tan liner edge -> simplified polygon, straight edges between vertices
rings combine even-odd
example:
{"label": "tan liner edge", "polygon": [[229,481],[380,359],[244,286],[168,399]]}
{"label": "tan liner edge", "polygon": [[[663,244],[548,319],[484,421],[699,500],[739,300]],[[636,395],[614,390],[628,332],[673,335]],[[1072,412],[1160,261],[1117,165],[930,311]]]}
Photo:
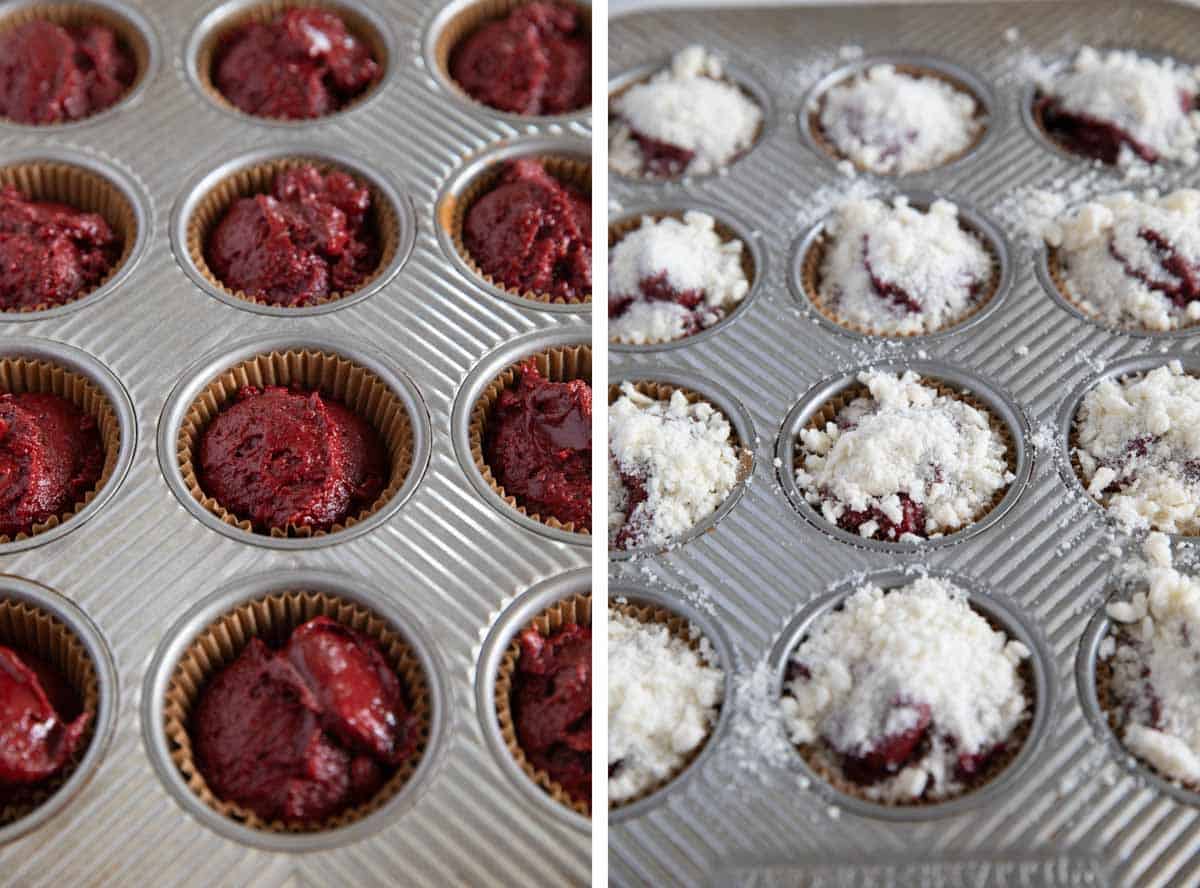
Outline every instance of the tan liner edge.
{"label": "tan liner edge", "polygon": [[[428,750],[432,717],[428,681],[417,655],[396,629],[365,606],[326,593],[298,590],[275,593],[238,606],[208,626],[189,645],[174,668],[165,695],[163,728],[172,758],[192,792],[214,811],[253,829],[274,833],[300,833],[333,830],[360,821],[382,808],[408,784]],[[214,795],[195,761],[189,729],[192,712],[206,683],[219,671],[234,661],[252,637],[259,637],[269,644],[282,642],[296,627],[318,616],[325,616],[375,639],[390,667],[401,678],[409,710],[421,722],[417,751],[400,765],[373,799],[316,823],[267,822],[237,803],[223,801]]]}
{"label": "tan liner edge", "polygon": [[[500,113],[505,113],[478,100],[461,88],[450,72],[450,59],[455,48],[464,40],[487,23],[505,17],[513,11],[537,0],[478,0],[465,6],[445,22],[437,36],[434,48],[434,61],[442,73],[445,80],[463,98],[481,107]],[[591,39],[591,5],[572,0],[555,0],[556,4],[572,7],[579,15],[590,45]],[[591,102],[586,106],[562,114],[567,115],[581,113],[591,107]],[[534,118],[538,115],[517,115]]]}
{"label": "tan liner edge", "polygon": [[23,126],[54,127],[77,123],[113,110],[128,98],[146,77],[150,60],[150,46],[146,35],[130,20],[109,8],[84,2],[54,3],[38,2],[0,15],[0,36],[11,30],[34,21],[48,21],[61,27],[68,28],[99,24],[112,30],[118,38],[118,45],[128,51],[134,61],[135,71],[129,86],[113,104],[84,117],[52,123],[34,124],[18,123]]}
{"label": "tan liner edge", "polygon": [[238,391],[247,386],[259,387],[297,385],[307,390],[318,390],[362,417],[379,433],[387,449],[391,463],[391,474],[383,490],[370,507],[333,525],[328,531],[290,525],[285,528],[272,527],[267,531],[271,537],[312,537],[340,531],[366,519],[390,501],[403,485],[411,470],[414,444],[412,419],[400,398],[376,374],[335,353],[295,349],[262,354],[233,365],[219,374],[193,400],[181,424],[176,440],[176,461],[185,484],[194,499],[223,522],[248,533],[260,533],[250,521],[233,514],[202,489],[196,464],[203,433],[215,416],[227,405],[235,401]]}
{"label": "tan liner edge", "polygon": [[96,485],[69,509],[43,522],[34,524],[30,533],[19,532],[15,537],[0,534],[0,544],[30,538],[67,522],[91,503],[110,481],[115,471],[120,450],[122,430],[115,407],[97,385],[85,376],[68,370],[54,362],[21,358],[0,358],[0,393],[35,393],[54,394],[70,402],[85,414],[95,419],[106,458]]}
{"label": "tan liner edge", "polygon": [[591,385],[591,348],[588,344],[579,346],[551,348],[523,358],[508,367],[494,378],[482,392],[472,409],[469,428],[470,447],[475,466],[493,491],[512,508],[532,519],[552,528],[583,535],[590,535],[589,528],[576,528],[573,522],[563,523],[553,516],[531,512],[513,496],[509,495],[496,478],[483,452],[490,416],[501,391],[514,387],[519,382],[521,366],[530,360],[534,360],[542,377],[554,382],[565,382],[576,379],[583,379]]}
{"label": "tan liner edge", "polygon": [[[351,110],[364,102],[378,91],[392,64],[386,41],[369,20],[350,7],[328,0],[268,0],[224,17],[205,35],[198,48],[195,61],[197,78],[203,91],[217,105],[245,117],[280,121],[299,125],[316,122]],[[219,44],[234,30],[250,23],[266,24],[290,9],[317,9],[335,13],[341,18],[348,32],[369,47],[373,58],[379,68],[379,76],[360,94],[336,110],[317,118],[292,118],[250,114],[237,107],[222,94],[213,81],[213,69]]]}
{"label": "tan liner edge", "polygon": [[987,307],[998,293],[1001,281],[1001,263],[992,241],[974,226],[960,217],[958,221],[960,229],[974,237],[987,253],[991,261],[991,277],[986,292],[975,298],[965,313],[953,320],[934,329],[909,332],[899,332],[865,327],[841,317],[835,306],[826,300],[821,288],[823,281],[822,268],[829,248],[833,243],[823,230],[812,242],[802,258],[800,273],[802,286],[811,304],[824,318],[843,328],[864,336],[894,339],[910,339],[956,329],[967,323]]}
{"label": "tan liner edge", "polygon": [[[938,379],[922,376],[919,383],[933,389],[940,395],[960,401],[980,411],[987,419],[991,429],[1004,445],[1008,471],[1015,475],[1017,468],[1017,454],[1016,445],[1010,430],[983,401],[972,395],[950,386]],[[805,425],[806,429],[823,430],[828,423],[834,421],[837,414],[852,401],[860,397],[873,400],[868,388],[862,383],[856,382],[828,400],[810,419]],[[961,532],[979,522],[998,506],[1007,495],[1012,486],[1011,481],[998,489],[990,502],[982,506],[969,521],[956,528],[944,530],[944,535]],[[798,436],[794,447],[792,468],[793,472],[799,464],[804,452]]]}
{"label": "tan liner edge", "polygon": [[458,254],[473,274],[483,281],[511,296],[531,301],[549,304],[583,304],[592,302],[592,294],[588,293],[581,297],[568,298],[530,291],[519,291],[506,286],[489,275],[480,268],[467,248],[463,239],[463,231],[466,215],[472,205],[497,183],[508,163],[518,159],[531,159],[541,162],[546,171],[561,183],[574,186],[591,197],[591,162],[566,155],[547,153],[515,157],[495,162],[473,176],[460,195],[447,195],[436,208],[437,222],[449,235]]}
{"label": "tan liner edge", "polygon": [[269,160],[243,167],[229,174],[210,188],[192,209],[186,222],[185,244],[188,255],[195,267],[212,287],[225,294],[253,304],[297,309],[309,306],[281,306],[268,300],[226,286],[208,265],[206,253],[211,235],[237,200],[271,192],[275,177],[282,172],[311,164],[324,175],[337,171],[347,173],[358,183],[367,187],[371,197],[371,206],[365,221],[378,239],[380,257],[376,268],[354,291],[334,292],[309,305],[323,305],[349,297],[373,285],[394,260],[400,244],[400,222],[398,210],[376,184],[355,171],[330,160],[319,157],[293,156]]}
{"label": "tan liner edge", "polygon": [[42,609],[28,603],[7,599],[0,591],[0,644],[37,656],[54,669],[77,694],[84,711],[90,715],[89,723],[77,753],[61,772],[31,788],[24,798],[0,803],[0,827],[4,827],[30,814],[60,790],[75,772],[95,738],[98,716],[100,691],[97,668],[83,643],[62,621]]}
{"label": "tan liner edge", "polygon": [[[724,314],[717,324],[726,321],[745,305],[746,300],[757,281],[757,271],[754,258],[747,243],[731,228],[714,215],[715,224],[714,229],[723,244],[737,242],[742,245],[741,256],[741,267],[748,283],[747,292],[740,301],[721,306]],[[608,244],[610,250],[626,236],[641,227],[643,218],[649,218],[657,222],[669,217],[681,221],[688,210],[671,210],[646,212],[609,225],[608,232]],[[691,337],[685,336],[675,340],[655,339],[636,344],[644,347],[671,342],[684,341]],[[609,338],[612,343],[634,345],[620,340]],[[708,212],[698,208],[697,212]]]}
{"label": "tan liner edge", "polygon": [[565,625],[571,624],[590,627],[592,623],[592,595],[577,595],[548,607],[515,634],[498,667],[494,691],[494,698],[501,735],[510,754],[524,773],[557,802],[585,817],[591,818],[590,802],[574,802],[562,786],[543,771],[537,769],[527,760],[517,739],[511,704],[514,677],[520,654],[519,633],[533,627],[544,637],[555,633]]}
{"label": "tan liner edge", "polygon": [[[700,654],[700,643],[704,636],[699,634],[692,634],[691,629],[700,629],[688,619],[663,607],[639,604],[634,601],[621,602],[609,599],[610,613],[618,613],[646,624],[665,625],[672,637],[685,643],[693,651]],[[629,798],[608,804],[610,810],[620,809],[650,796],[669,785],[695,762],[712,741],[723,703],[716,706],[716,713],[703,741],[686,755],[683,761],[667,776]],[[728,664],[716,662],[707,665],[719,667],[728,678]]]}

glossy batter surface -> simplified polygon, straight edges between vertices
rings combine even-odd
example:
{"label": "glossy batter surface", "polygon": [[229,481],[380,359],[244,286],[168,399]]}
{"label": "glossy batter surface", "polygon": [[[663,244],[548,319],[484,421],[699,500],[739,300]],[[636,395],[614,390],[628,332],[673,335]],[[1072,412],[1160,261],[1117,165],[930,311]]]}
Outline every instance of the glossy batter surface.
{"label": "glossy batter surface", "polygon": [[0,802],[19,793],[21,789],[54,776],[69,763],[83,744],[90,717],[82,708],[79,698],[61,677],[39,658],[0,645]]}

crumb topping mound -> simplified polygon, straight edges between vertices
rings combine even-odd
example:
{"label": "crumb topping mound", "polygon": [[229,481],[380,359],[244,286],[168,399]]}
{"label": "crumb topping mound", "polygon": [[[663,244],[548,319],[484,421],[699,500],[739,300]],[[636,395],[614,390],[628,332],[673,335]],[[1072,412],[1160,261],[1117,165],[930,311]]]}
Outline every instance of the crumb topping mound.
{"label": "crumb topping mound", "polygon": [[1019,669],[1030,650],[994,628],[970,606],[965,592],[947,580],[924,577],[889,592],[868,583],[851,594],[840,608],[820,616],[793,655],[782,701],[783,721],[794,744],[821,744],[831,750],[844,778],[859,786],[866,797],[882,801],[942,800],[962,793],[993,758],[1006,750],[1018,726],[1029,717],[1030,704]]}
{"label": "crumb topping mound", "polygon": [[721,61],[701,46],[691,46],[673,56],[671,67],[646,81],[632,86],[612,102],[613,121],[610,142],[610,165],[624,175],[666,178],[689,174],[705,175],[725,167],[752,146],[763,118],[762,109],[735,85],[724,80]]}
{"label": "crumb topping mound", "polygon": [[960,399],[937,392],[911,370],[901,374],[866,370],[857,378],[870,392],[846,404],[824,428],[803,428],[797,442],[796,482],[808,500],[831,523],[867,538],[909,543],[959,530],[976,520],[997,494],[1015,480],[1008,468],[1006,443],[990,426],[988,415]]}
{"label": "crumb topping mound", "polygon": [[610,339],[617,342],[642,344],[675,340],[689,336],[718,322],[744,298],[750,287],[742,263],[744,244],[739,240],[722,241],[713,216],[697,211],[687,211],[681,219],[644,217],[639,228],[630,232],[611,248],[609,262],[609,301]]}
{"label": "crumb topping mound", "polygon": [[1103,380],[1084,397],[1075,420],[1076,454],[1088,494],[1105,507],[1127,531],[1146,529],[1185,534],[1200,534],[1200,380],[1185,373],[1179,361],[1172,361],[1145,374],[1133,378]]}
{"label": "crumb topping mound", "polygon": [[1200,89],[1199,70],[1166,59],[1159,61],[1143,57],[1131,50],[1103,52],[1084,46],[1064,73],[1040,83],[1040,111],[1045,128],[1070,150],[1112,164],[1128,166],[1140,160],[1149,164],[1168,159],[1193,167],[1200,158],[1200,113],[1195,105]]}
{"label": "crumb topping mound", "polygon": [[1200,190],[1182,189],[1163,196],[1152,190],[1140,195],[1125,191],[1084,203],[1046,227],[1043,238],[1057,253],[1066,294],[1086,313],[1112,326],[1160,331],[1175,329],[1200,321]]}
{"label": "crumb topping mound", "polygon": [[850,200],[839,207],[825,231],[828,244],[820,271],[820,296],[840,321],[882,335],[913,335],[934,332],[959,321],[972,312],[994,279],[993,259],[978,237],[961,227],[956,204],[938,199],[926,211],[911,206],[902,195],[889,204],[879,199]]}
{"label": "crumb topping mound", "polygon": [[716,722],[724,688],[724,675],[707,640],[701,639],[698,651],[670,633],[666,625],[643,622],[618,611],[610,611],[608,624],[609,672],[609,802],[623,802],[670,778],[685,764],[689,755],[702,746]]}
{"label": "crumb topping mound", "polygon": [[929,170],[955,159],[971,147],[982,128],[978,103],[970,94],[935,76],[918,76],[898,71],[893,65],[879,64],[828,90],[821,102],[819,120],[823,134],[838,151],[860,168],[879,174],[902,175]]}
{"label": "crumb topping mound", "polygon": [[675,390],[668,401],[658,400],[638,392],[630,382],[623,382],[620,395],[609,408],[609,545],[618,549],[667,545],[718,508],[739,481],[739,455],[727,417],[703,400],[690,405],[683,392]]}

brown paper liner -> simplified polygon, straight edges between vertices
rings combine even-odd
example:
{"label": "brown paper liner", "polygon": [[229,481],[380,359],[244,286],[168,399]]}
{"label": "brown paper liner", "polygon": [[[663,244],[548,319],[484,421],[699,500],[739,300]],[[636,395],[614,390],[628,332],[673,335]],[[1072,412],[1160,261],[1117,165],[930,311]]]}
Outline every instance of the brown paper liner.
{"label": "brown paper liner", "polygon": [[[495,162],[474,176],[459,195],[448,195],[437,207],[437,223],[449,234],[460,257],[478,278],[512,296],[543,303],[575,304],[590,303],[592,299],[591,292],[582,297],[568,298],[530,291],[521,292],[503,285],[480,268],[466,247],[463,238],[463,228],[467,212],[474,203],[497,184],[508,162],[519,158],[510,158],[509,161]],[[591,163],[570,156],[549,154],[530,156],[526,159],[538,160],[549,174],[562,183],[575,186],[591,197]]]}
{"label": "brown paper liner", "polygon": [[[608,243],[610,250],[628,234],[641,227],[642,219],[647,217],[657,222],[669,217],[681,221],[687,211],[683,210],[674,211],[645,213],[610,223],[608,231]],[[741,260],[742,269],[751,290],[755,284],[757,269],[748,244],[732,229],[714,216],[715,224],[714,229],[723,243],[735,241],[742,243]],[[725,313],[723,320],[730,316],[745,304],[745,296],[742,301],[723,306]],[[653,345],[668,341],[679,341],[655,339],[646,341],[645,345]]]}
{"label": "brown paper liner", "polygon": [[326,0],[267,0],[225,17],[205,35],[198,49],[195,62],[198,79],[202,89],[215,103],[238,114],[280,120],[300,124],[314,121],[309,119],[273,118],[268,115],[249,115],[233,104],[219,91],[212,78],[218,51],[224,39],[237,29],[252,23],[267,24],[290,9],[318,9],[338,14],[350,34],[367,45],[381,72],[378,78],[359,95],[330,114],[338,114],[354,108],[375,93],[386,75],[391,63],[386,42],[370,21],[350,7]]}
{"label": "brown paper liner", "polygon": [[[150,47],[147,38],[132,21],[105,7],[84,2],[50,3],[43,2],[30,5],[0,16],[0,36],[11,30],[34,21],[48,21],[58,26],[67,28],[100,25],[107,27],[115,33],[120,47],[128,51],[135,63],[135,73],[130,85],[123,95],[110,107],[94,113],[103,113],[116,107],[139,85],[146,75],[150,58]],[[20,125],[55,126],[79,121],[73,120],[47,124],[24,124]]]}
{"label": "brown paper liner", "polygon": [[[1007,425],[998,419],[985,403],[973,395],[954,388],[936,379],[921,377],[921,384],[933,389],[939,394],[962,402],[982,412],[987,419],[991,430],[1004,443],[1009,472],[1015,474],[1017,466],[1017,451],[1011,432]],[[828,422],[835,422],[836,415],[853,400],[862,397],[873,400],[868,388],[857,382],[826,402],[810,419],[805,428],[823,431]],[[971,520],[959,527],[943,533],[955,533],[965,529],[978,522],[999,505],[1012,485],[1008,484],[996,491],[990,502],[981,507]],[[799,464],[804,451],[797,437],[794,453],[793,470]]]}
{"label": "brown paper liner", "polygon": [[59,619],[35,606],[24,602],[5,599],[0,591],[0,644],[38,657],[57,672],[77,694],[84,711],[91,716],[82,742],[74,758],[56,775],[31,787],[20,797],[5,801],[0,798],[0,827],[6,826],[28,815],[62,788],[76,770],[94,738],[98,716],[100,690],[97,669],[81,640]]}
{"label": "brown paper liner", "polygon": [[[369,287],[395,258],[400,239],[400,224],[397,210],[374,183],[353,171],[321,158],[297,156],[270,160],[242,168],[227,176],[211,188],[198,202],[187,219],[186,236],[186,250],[195,266],[213,287],[226,294],[258,305],[275,305],[269,301],[228,287],[216,275],[207,264],[206,249],[211,235],[237,200],[271,192],[276,174],[305,165],[315,166],[323,176],[336,171],[345,172],[370,190],[371,206],[366,218],[367,225],[379,239],[380,256],[377,268],[359,286],[359,290]],[[317,300],[315,304],[326,304],[353,294],[357,291],[336,292]]]}
{"label": "brown paper liner", "polygon": [[[93,287],[82,291],[66,303],[77,301],[106,285],[128,260],[138,235],[138,229],[135,208],[123,192],[103,176],[84,168],[65,163],[34,161],[0,167],[0,187],[14,185],[28,200],[64,203],[81,211],[101,215],[121,240],[122,248],[119,256],[102,280]],[[10,311],[21,313],[48,309],[64,303],[53,303],[18,308]]]}
{"label": "brown paper liner", "polygon": [[959,225],[963,231],[973,236],[987,252],[991,261],[991,277],[987,288],[973,303],[963,315],[949,323],[928,331],[902,333],[880,330],[860,325],[841,317],[836,307],[826,300],[821,290],[823,279],[821,272],[827,251],[833,243],[824,231],[813,240],[802,259],[800,272],[802,286],[814,308],[826,319],[846,329],[864,336],[882,337],[898,339],[918,337],[959,327],[974,317],[988,305],[998,292],[1001,278],[1000,260],[991,241],[971,225],[960,218]]}
{"label": "brown paper liner", "polygon": [[[480,102],[461,88],[450,72],[451,55],[461,42],[490,22],[504,18],[523,5],[527,5],[535,0],[478,0],[461,9],[446,21],[437,35],[434,48],[434,61],[441,70],[446,81],[463,97],[485,108],[492,107]],[[591,5],[569,0],[554,0],[560,5],[570,6],[578,12],[590,42],[591,32]],[[580,112],[591,106],[584,106]]]}
{"label": "brown paper liner", "polygon": [[[193,640],[175,667],[165,695],[164,728],[172,758],[192,791],[212,809],[253,829],[276,833],[317,832],[341,828],[371,815],[395,796],[413,776],[427,749],[431,727],[431,712],[427,679],[418,658],[396,629],[362,605],[325,593],[297,590],[280,592],[240,605],[210,625]],[[189,722],[206,683],[237,658],[253,636],[271,645],[282,644],[294,629],[317,616],[326,616],[377,641],[386,660],[402,681],[406,702],[421,724],[416,752],[398,767],[381,790],[369,801],[318,822],[266,821],[237,803],[220,800],[209,787],[194,758]]]}
{"label": "brown paper liner", "polygon": [[[926,66],[898,64],[893,66],[897,72],[917,78],[929,78],[942,81],[961,93],[970,96],[976,103],[975,120],[981,124],[974,138],[966,147],[933,167],[919,170],[907,175],[922,173],[948,165],[962,159],[978,146],[986,134],[988,127],[986,121],[987,113],[982,100],[967,84],[944,72]],[[816,106],[808,112],[809,130],[816,144],[829,155],[839,161],[850,161],[858,172],[876,175],[889,175],[875,173],[864,166],[850,159],[829,139],[820,120],[826,101],[828,92],[864,74],[866,69],[850,74],[829,86],[818,99]],[[879,64],[889,64],[884,60]]]}
{"label": "brown paper liner", "polygon": [[0,392],[17,394],[24,393],[43,393],[57,395],[72,403],[85,414],[95,418],[105,456],[105,460],[100,477],[94,488],[68,510],[41,523],[34,524],[29,534],[22,532],[13,537],[0,534],[0,544],[29,538],[66,522],[90,503],[109,481],[115,469],[120,448],[122,432],[115,407],[94,383],[84,376],[47,361],[18,358],[0,358]]}
{"label": "brown paper liner", "polygon": [[526,758],[517,738],[512,709],[512,698],[516,668],[520,655],[519,634],[526,629],[535,628],[543,636],[549,636],[569,624],[591,627],[592,621],[592,596],[580,594],[550,606],[518,631],[512,640],[498,668],[494,691],[496,713],[503,739],[512,757],[529,778],[556,801],[586,817],[592,816],[590,803],[573,801],[560,784],[552,779],[546,772],[536,769]]}
{"label": "brown paper liner", "polygon": [[308,537],[337,532],[364,520],[384,506],[402,486],[412,466],[413,434],[411,419],[402,401],[381,379],[368,370],[337,354],[297,349],[260,355],[237,364],[224,371],[207,385],[190,405],[176,438],[176,459],[185,484],[194,499],[224,522],[248,533],[259,533],[250,521],[233,514],[203,490],[194,461],[198,459],[202,436],[208,425],[221,410],[235,401],[238,392],[245,386],[264,387],[297,385],[306,390],[319,390],[323,395],[341,403],[368,422],[381,435],[391,462],[391,474],[382,492],[370,507],[336,524],[328,531],[290,525],[285,528],[271,527],[268,532],[271,537]]}
{"label": "brown paper liner", "polygon": [[[894,800],[875,799],[868,796],[864,787],[845,777],[835,751],[822,742],[796,745],[796,749],[818,776],[836,790],[846,795],[889,807],[922,807],[935,806],[969,794],[980,789],[1001,775],[1016,759],[1027,742],[1033,726],[1032,713],[1037,709],[1036,681],[1030,659],[1024,659],[1018,668],[1027,700],[1027,712],[1031,714],[1016,726],[1002,749],[997,751],[981,770],[967,777],[960,792],[936,799]],[[1010,637],[1007,627],[985,614],[975,611],[988,620],[992,628]]]}
{"label": "brown paper liner", "polygon": [[522,514],[553,528],[589,536],[589,529],[575,526],[573,522],[563,523],[553,516],[529,512],[515,497],[509,495],[495,477],[482,452],[489,420],[497,399],[503,390],[514,387],[519,383],[521,366],[531,359],[535,361],[542,377],[554,382],[565,382],[581,378],[591,384],[591,346],[583,345],[548,349],[510,365],[486,387],[472,409],[469,431],[471,450],[476,467],[494,492],[510,506]]}
{"label": "brown paper liner", "polygon": [[[691,631],[694,626],[689,620],[665,608],[631,602],[623,603],[609,599],[610,613],[615,612],[649,625],[654,624],[666,626],[671,636],[687,644],[690,649],[699,653],[702,635],[693,635]],[[668,776],[625,800],[610,803],[609,809],[614,810],[627,806],[656,793],[672,782],[689,767],[703,752],[712,738],[717,722],[715,717],[705,739],[685,757],[684,761]],[[723,669],[727,668],[726,664],[711,663],[708,665],[719,665]],[[722,704],[717,705],[718,719]]]}

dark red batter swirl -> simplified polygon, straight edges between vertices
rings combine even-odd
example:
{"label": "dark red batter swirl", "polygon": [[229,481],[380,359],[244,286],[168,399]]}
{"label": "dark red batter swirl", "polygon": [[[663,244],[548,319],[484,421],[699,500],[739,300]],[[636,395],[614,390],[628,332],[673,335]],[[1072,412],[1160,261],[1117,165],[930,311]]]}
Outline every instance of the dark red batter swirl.
{"label": "dark red batter swirl", "polygon": [[78,695],[53,669],[36,657],[0,645],[0,799],[19,797],[26,788],[52,777],[64,769],[83,747],[90,717],[83,709]]}
{"label": "dark red batter swirl", "polygon": [[294,119],[316,118],[339,110],[364,93],[380,76],[380,67],[367,45],[348,31],[342,19],[333,12],[317,9],[290,9],[270,23],[250,23],[238,28],[221,41],[213,71],[213,83],[226,99],[245,113],[264,117]]}
{"label": "dark red batter swirl", "polygon": [[518,7],[506,16],[489,22],[469,36],[454,50],[450,63],[451,77],[471,96],[484,104],[503,111],[528,115],[546,115],[570,112],[590,105],[590,41],[581,14],[572,7],[550,3],[535,2]]}
{"label": "dark red batter swirl", "polygon": [[552,382],[542,377],[535,363],[530,361],[521,367],[519,385],[501,392],[489,422],[485,456],[497,482],[530,512],[591,531],[591,439],[592,391],[587,381]]}
{"label": "dark red batter swirl", "polygon": [[95,418],[80,411],[74,404],[53,394],[32,393],[0,394],[0,533],[9,536],[32,532],[33,527],[74,508],[97,484],[102,474],[105,456]]}
{"label": "dark red batter swirl", "polygon": [[248,386],[239,392],[237,401],[216,416],[202,434],[199,453],[199,479],[203,490],[234,515],[251,522],[260,533],[274,528],[303,527],[326,530],[374,504],[388,477],[386,448],[377,431],[349,409],[317,392],[273,386],[262,389]]}
{"label": "dark red batter swirl", "polygon": [[16,27],[0,38],[0,115],[24,124],[52,124],[82,119],[112,106],[127,92],[134,80],[136,67],[133,57],[112,29],[99,25],[65,28],[43,20],[36,20]]}
{"label": "dark red batter swirl", "polygon": [[15,187],[7,186],[0,190],[0,309],[7,311],[40,309],[65,303],[80,297],[103,282],[119,257],[123,241],[99,214],[83,212],[65,204],[27,200]]}
{"label": "dark red batter swirl", "polygon": [[543,637],[535,628],[526,629],[520,636],[521,654],[517,664],[512,703],[518,742],[531,766],[546,772],[552,780],[560,784],[573,801],[591,804],[591,628],[568,623],[550,637]]}
{"label": "dark red batter swirl", "polygon": [[238,658],[216,675],[202,691],[192,726],[198,764],[211,790],[221,799],[238,803],[266,820],[320,821],[375,795],[395,768],[414,754],[419,737],[419,722],[409,710],[400,679],[388,665],[374,640],[326,617],[318,617],[297,628],[283,648],[275,652],[259,638],[252,638]]}
{"label": "dark red batter swirl", "polygon": [[695,154],[692,150],[650,137],[630,128],[630,132],[637,143],[642,155],[645,174],[653,178],[675,178],[683,175],[687,170]]}
{"label": "dark red batter swirl", "polygon": [[[689,311],[682,317],[683,333],[681,338],[693,335],[703,329],[705,316],[719,318],[724,316],[725,312],[724,308],[704,306],[706,293],[703,289],[678,290],[670,284],[667,272],[665,271],[639,281],[640,300],[648,302],[663,302],[674,303]],[[610,295],[608,303],[608,315],[610,319],[618,318],[626,314],[635,301],[640,301],[638,296],[622,294]]]}
{"label": "dark red batter swirl", "polygon": [[537,160],[523,159],[507,163],[496,185],[476,200],[467,211],[463,232],[465,247],[483,272],[507,288],[570,300],[580,300],[591,292],[591,199],[577,188],[559,181]]}
{"label": "dark red batter swirl", "polygon": [[[1128,132],[1109,120],[1085,113],[1067,110],[1055,96],[1040,95],[1034,99],[1035,113],[1048,133],[1070,152],[1099,160],[1110,165],[1118,163],[1122,146],[1127,146],[1141,159],[1152,164],[1159,160],[1159,152],[1152,147],[1140,142]],[[1200,107],[1199,97],[1181,91],[1179,98],[1184,114],[1188,114]]]}
{"label": "dark red batter swirl", "polygon": [[336,171],[323,175],[315,167],[305,166],[282,171],[275,177],[271,193],[238,199],[229,209],[209,237],[206,249],[208,265],[218,279],[229,288],[276,305],[297,307],[315,304],[335,294],[355,291],[379,265],[379,242],[367,219],[371,206],[371,190],[348,174]]}

